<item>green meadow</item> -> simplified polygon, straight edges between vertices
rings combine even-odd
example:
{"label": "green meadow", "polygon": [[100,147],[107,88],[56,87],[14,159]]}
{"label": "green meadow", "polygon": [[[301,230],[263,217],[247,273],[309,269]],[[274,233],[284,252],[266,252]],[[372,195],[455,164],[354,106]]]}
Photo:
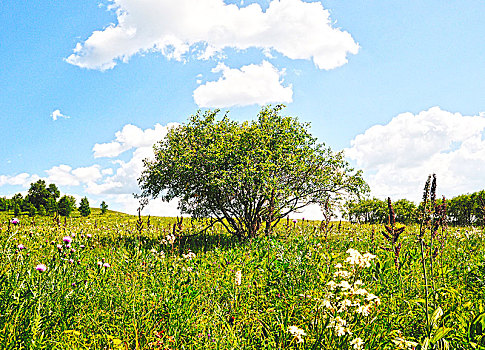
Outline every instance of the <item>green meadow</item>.
{"label": "green meadow", "polygon": [[203,232],[207,223],[202,220],[133,216],[110,211],[102,215],[99,209],[93,209],[89,217],[80,217],[77,212],[71,217],[57,221],[50,217],[19,217],[20,224],[8,224],[14,216],[1,213],[0,221],[0,348],[7,349],[385,349],[485,349],[485,230],[475,227],[443,227],[434,243],[425,234],[423,247],[419,242],[419,226],[407,226],[399,237],[400,249],[398,256],[382,232],[387,230],[381,225],[362,225],[334,222],[330,229],[325,229],[319,221],[283,220],[271,235],[241,240],[227,233],[219,223]]}

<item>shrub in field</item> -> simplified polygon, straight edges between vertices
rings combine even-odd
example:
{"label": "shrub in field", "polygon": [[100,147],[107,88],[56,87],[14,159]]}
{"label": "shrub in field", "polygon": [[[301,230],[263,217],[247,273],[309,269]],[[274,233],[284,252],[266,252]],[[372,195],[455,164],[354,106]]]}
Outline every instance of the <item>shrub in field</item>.
{"label": "shrub in field", "polygon": [[80,215],[86,217],[90,215],[91,211],[87,197],[85,197],[81,199],[81,200],[79,208]]}
{"label": "shrub in field", "polygon": [[60,215],[67,217],[69,217],[72,212],[75,208],[76,201],[74,197],[72,196],[64,195],[64,196],[60,198],[58,205],[58,210]]}
{"label": "shrub in field", "polygon": [[104,202],[106,201],[102,201],[102,203],[100,205],[101,213],[104,215],[106,212],[108,208],[108,205]]}
{"label": "shrub in field", "polygon": [[155,161],[145,160],[143,173],[139,180],[143,199],[160,196],[165,202],[178,197],[180,210],[195,217],[212,217],[224,225],[228,231],[240,237],[255,237],[264,222],[267,234],[287,214],[313,203],[320,203],[329,196],[345,193],[359,194],[367,190],[367,186],[361,176],[361,172],[355,172],[344,159],[343,153],[335,153],[317,142],[308,131],[308,125],[299,123],[296,118],[279,116],[282,106],[263,108],[255,121],[239,123],[231,120],[226,115],[220,121],[215,120],[218,110],[192,116],[187,124],[171,129],[165,138],[155,146]]}

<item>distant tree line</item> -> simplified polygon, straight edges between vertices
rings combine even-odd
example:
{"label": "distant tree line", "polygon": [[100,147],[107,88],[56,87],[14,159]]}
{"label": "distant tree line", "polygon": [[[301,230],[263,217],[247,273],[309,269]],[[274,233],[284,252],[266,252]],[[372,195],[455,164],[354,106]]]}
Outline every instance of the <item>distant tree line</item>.
{"label": "distant tree line", "polygon": [[[464,194],[445,200],[448,225],[469,226],[475,225],[480,226],[485,226],[485,190],[469,194]],[[370,224],[382,224],[387,222],[388,218],[388,205],[386,201],[375,198],[366,199],[347,201],[344,206],[344,215],[349,221]],[[418,223],[419,219],[419,214],[422,204],[417,205],[411,201],[405,199],[401,199],[392,203],[396,217],[395,221],[405,224]],[[436,204],[441,204],[443,199],[439,199]]]}
{"label": "distant tree line", "polygon": [[[0,211],[13,211],[15,216],[25,213],[32,217],[36,215],[44,216],[49,215],[59,215],[69,217],[76,208],[76,201],[74,197],[70,195],[60,196],[60,192],[58,188],[55,184],[49,184],[48,186],[44,180],[39,180],[31,185],[25,198],[20,192],[10,198],[0,197]],[[80,214],[85,217],[90,215],[91,211],[88,199],[85,197],[82,198],[78,209]],[[101,210],[103,214],[107,211],[108,205],[103,201],[101,205]]]}

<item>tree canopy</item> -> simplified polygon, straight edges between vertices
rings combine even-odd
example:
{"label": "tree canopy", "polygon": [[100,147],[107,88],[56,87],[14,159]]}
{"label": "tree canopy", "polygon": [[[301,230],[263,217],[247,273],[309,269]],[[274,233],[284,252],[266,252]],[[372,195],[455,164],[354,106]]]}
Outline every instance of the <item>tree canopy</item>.
{"label": "tree canopy", "polygon": [[335,153],[323,144],[319,144],[309,132],[309,125],[301,123],[294,117],[280,115],[281,105],[274,107],[263,107],[255,121],[238,122],[230,120],[227,113],[219,120],[215,119],[219,111],[196,112],[186,124],[171,129],[165,138],[154,146],[155,160],[144,160],[144,170],[138,182],[142,190],[140,197],[144,199],[160,197],[167,202],[178,197],[180,210],[195,217],[209,217],[222,223],[228,231],[239,236],[255,236],[264,223],[268,232],[286,215],[313,203],[320,204],[330,196],[349,194],[357,195],[369,190],[359,171],[354,171],[345,160],[342,152]]}

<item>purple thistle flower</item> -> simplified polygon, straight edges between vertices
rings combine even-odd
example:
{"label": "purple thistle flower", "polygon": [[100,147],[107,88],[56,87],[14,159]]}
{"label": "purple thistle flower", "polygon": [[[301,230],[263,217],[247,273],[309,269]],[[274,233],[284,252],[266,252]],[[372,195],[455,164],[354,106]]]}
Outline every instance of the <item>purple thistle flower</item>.
{"label": "purple thistle flower", "polygon": [[15,218],[14,218],[12,219],[11,219],[10,223],[16,225],[20,223],[19,219]]}
{"label": "purple thistle flower", "polygon": [[45,272],[47,268],[46,265],[42,264],[38,264],[35,268],[37,271],[41,272]]}
{"label": "purple thistle flower", "polygon": [[18,247],[19,250],[22,250],[26,248],[21,244],[19,244]]}
{"label": "purple thistle flower", "polygon": [[69,236],[65,236],[64,238],[63,236],[63,241],[68,244],[70,244],[72,242],[72,238]]}
{"label": "purple thistle flower", "polygon": [[104,268],[110,268],[111,267],[109,263],[105,262],[103,265]]}

